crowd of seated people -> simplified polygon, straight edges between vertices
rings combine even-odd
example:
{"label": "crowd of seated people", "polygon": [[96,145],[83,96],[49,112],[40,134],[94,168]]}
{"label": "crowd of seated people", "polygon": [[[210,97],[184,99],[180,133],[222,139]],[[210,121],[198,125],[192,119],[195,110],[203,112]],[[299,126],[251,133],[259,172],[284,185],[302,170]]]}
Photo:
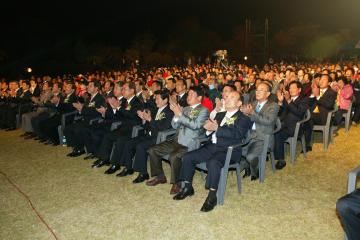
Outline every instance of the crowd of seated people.
{"label": "crowd of seated people", "polygon": [[[296,123],[303,119],[308,110],[311,114],[310,120],[301,126],[301,132],[306,138],[306,151],[312,151],[313,125],[325,125],[329,111],[337,109],[333,119],[333,125],[340,126],[345,112],[354,111],[352,120],[355,125],[360,122],[360,77],[355,65],[350,63],[326,64],[304,64],[291,65],[281,64],[266,65],[262,68],[236,64],[228,68],[210,65],[200,65],[184,67],[155,68],[144,71],[133,69],[124,71],[100,72],[74,76],[69,75],[53,78],[47,76],[16,80],[1,80],[0,111],[0,128],[9,131],[16,129],[16,124],[21,122],[22,138],[36,140],[43,144],[56,146],[65,142],[59,137],[58,126],[64,124],[63,134],[66,144],[71,150],[66,156],[71,157],[84,156],[84,159],[91,159],[93,169],[108,166],[104,173],[124,177],[138,173],[132,183],[137,184],[144,182],[150,187],[168,182],[162,165],[165,155],[170,163],[170,192],[175,200],[182,200],[195,193],[191,183],[197,164],[205,162],[208,170],[208,175],[205,186],[209,191],[201,210],[205,212],[213,210],[217,203],[217,191],[221,169],[224,165],[227,147],[248,139],[247,154],[243,157],[241,147],[234,149],[231,162],[240,161],[245,172],[244,177],[249,176],[252,181],[259,179],[259,157],[263,148],[265,135],[272,135],[277,119],[281,120],[281,128],[271,139],[270,144],[273,148],[276,161],[276,169],[280,170],[286,166],[284,144],[285,140],[294,135]],[[174,134],[158,143],[158,133],[174,129]],[[193,142],[196,138],[206,139],[200,147]],[[133,137],[133,129],[139,126],[141,130]],[[353,109],[348,108],[352,102]]]}

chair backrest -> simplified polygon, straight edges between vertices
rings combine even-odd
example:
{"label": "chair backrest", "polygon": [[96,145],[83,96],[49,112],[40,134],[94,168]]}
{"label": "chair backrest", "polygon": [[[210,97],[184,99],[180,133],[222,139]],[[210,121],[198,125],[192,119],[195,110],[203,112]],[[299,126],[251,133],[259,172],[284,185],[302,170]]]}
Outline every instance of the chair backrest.
{"label": "chair backrest", "polygon": [[167,140],[168,137],[174,135],[176,132],[176,130],[171,128],[163,131],[158,132],[156,144],[160,143]]}
{"label": "chair backrest", "polygon": [[335,104],[333,110],[329,111],[327,117],[326,126],[329,126],[330,127],[332,117],[334,113],[338,111],[338,107],[336,103]]}
{"label": "chair backrest", "polygon": [[309,121],[311,117],[311,113],[309,109],[305,112],[303,119],[297,122],[296,125],[294,134],[294,138],[295,136],[296,138],[297,139],[301,125],[306,122]]}
{"label": "chair backrest", "polygon": [[357,177],[360,175],[360,166],[358,166],[358,167],[349,172],[348,179],[348,193],[349,193],[353,192],[356,188]]}
{"label": "chair backrest", "polygon": [[281,127],[281,122],[279,118],[277,118],[275,125],[275,130],[274,128],[273,134],[278,133],[276,132],[280,131]]}

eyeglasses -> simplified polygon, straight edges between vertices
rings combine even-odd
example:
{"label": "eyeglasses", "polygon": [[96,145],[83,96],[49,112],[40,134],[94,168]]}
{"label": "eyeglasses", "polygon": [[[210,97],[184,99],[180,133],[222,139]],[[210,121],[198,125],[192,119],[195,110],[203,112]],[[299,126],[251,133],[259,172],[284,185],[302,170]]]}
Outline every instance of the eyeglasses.
{"label": "eyeglasses", "polygon": [[254,91],[258,92],[262,92],[265,93],[270,91],[264,90],[259,90],[257,89]]}

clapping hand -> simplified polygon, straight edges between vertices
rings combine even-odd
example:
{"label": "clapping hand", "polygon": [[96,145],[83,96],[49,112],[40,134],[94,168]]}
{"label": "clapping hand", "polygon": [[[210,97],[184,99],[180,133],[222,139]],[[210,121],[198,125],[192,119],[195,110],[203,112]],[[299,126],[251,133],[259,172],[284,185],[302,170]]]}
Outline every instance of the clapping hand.
{"label": "clapping hand", "polygon": [[215,105],[216,105],[215,109],[218,113],[220,111],[223,105],[223,103],[221,99],[217,98],[215,100]]}
{"label": "clapping hand", "polygon": [[290,93],[288,91],[284,91],[284,95],[283,95],[285,99],[289,104],[291,100],[291,98]]}
{"label": "clapping hand", "polygon": [[203,127],[208,131],[216,131],[218,128],[218,124],[216,120],[212,120],[210,119],[206,121]]}
{"label": "clapping hand", "polygon": [[320,91],[319,87],[315,84],[313,84],[312,87],[312,94],[316,97],[318,97],[320,95]]}
{"label": "clapping hand", "polygon": [[50,100],[52,104],[57,105],[59,103],[60,99],[57,95],[55,95],[50,99],[52,100]]}
{"label": "clapping hand", "polygon": [[151,112],[150,111],[146,109],[146,111],[145,109],[143,114],[144,120],[145,120],[149,122],[150,122],[152,118],[151,117]]}
{"label": "clapping hand", "polygon": [[105,115],[106,109],[104,106],[100,106],[102,107],[96,109],[98,113],[99,112],[103,117]]}
{"label": "clapping hand", "polygon": [[75,103],[73,103],[73,105],[80,113],[83,107],[83,104],[82,104],[79,102]]}
{"label": "clapping hand", "polygon": [[120,102],[114,97],[111,98],[110,99],[109,97],[108,102],[113,109],[118,109],[120,106]]}
{"label": "clapping hand", "polygon": [[244,113],[244,114],[248,116],[253,114],[254,112],[254,110],[251,104],[246,104],[248,105],[244,105],[240,107],[240,111]]}
{"label": "clapping hand", "polygon": [[182,107],[177,103],[172,100],[170,100],[170,108],[174,113],[175,116],[178,117],[181,115],[182,111]]}
{"label": "clapping hand", "polygon": [[284,96],[282,91],[280,90],[277,91],[277,96],[279,104],[282,104],[284,99]]}

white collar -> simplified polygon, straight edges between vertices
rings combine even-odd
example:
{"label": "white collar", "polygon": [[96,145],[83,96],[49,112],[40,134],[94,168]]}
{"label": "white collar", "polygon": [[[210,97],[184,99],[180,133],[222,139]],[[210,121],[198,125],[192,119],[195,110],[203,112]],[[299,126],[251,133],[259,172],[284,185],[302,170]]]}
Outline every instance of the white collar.
{"label": "white collar", "polygon": [[186,92],[182,93],[184,94],[178,95],[181,99],[185,94]]}
{"label": "white collar", "polygon": [[167,105],[164,106],[158,109],[158,113],[162,112],[167,106]]}
{"label": "white collar", "polygon": [[294,96],[296,97],[292,97],[291,100],[294,101],[300,96]]}
{"label": "white collar", "polygon": [[233,111],[227,111],[225,115],[225,117],[229,118],[233,116],[237,111],[238,113],[238,109],[237,109]]}
{"label": "white collar", "polygon": [[268,100],[263,101],[265,102],[259,103],[259,102],[256,104],[261,106],[261,107],[265,105],[266,104]]}
{"label": "white collar", "polygon": [[191,109],[194,109],[199,105],[202,103],[197,103],[199,104],[195,104],[189,107],[193,108]]}
{"label": "white collar", "polygon": [[97,91],[91,98],[90,101],[91,102],[95,97],[98,93]]}
{"label": "white collar", "polygon": [[136,95],[132,96],[129,100],[128,98],[127,101],[129,104],[131,101],[135,96]]}

